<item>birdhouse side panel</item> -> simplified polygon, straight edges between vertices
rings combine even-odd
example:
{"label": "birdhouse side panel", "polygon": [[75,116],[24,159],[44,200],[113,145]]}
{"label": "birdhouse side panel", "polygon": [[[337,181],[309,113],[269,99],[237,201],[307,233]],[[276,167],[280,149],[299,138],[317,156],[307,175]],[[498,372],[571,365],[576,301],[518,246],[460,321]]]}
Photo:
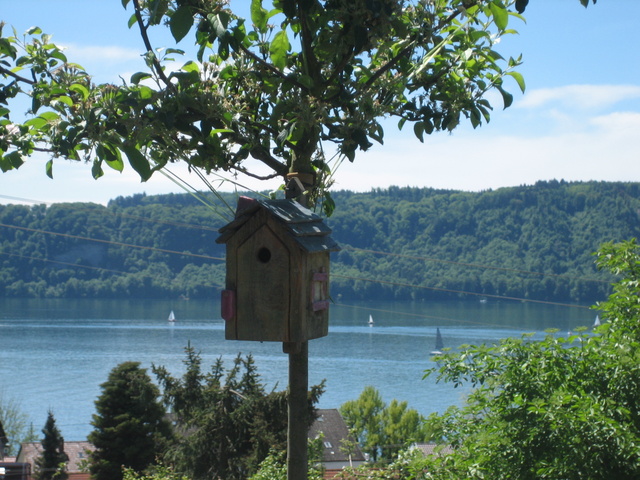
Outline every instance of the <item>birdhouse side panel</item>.
{"label": "birdhouse side panel", "polygon": [[291,331],[292,341],[306,341],[328,335],[329,311],[329,252],[319,252],[321,253],[307,254],[302,256],[299,263],[300,271],[291,279],[295,279],[292,288],[292,313],[292,317],[300,319],[297,324],[292,323]]}
{"label": "birdhouse side panel", "polygon": [[290,298],[290,254],[286,246],[267,224],[263,224],[250,235],[237,249],[236,309],[236,323],[237,339],[242,340],[289,342]]}

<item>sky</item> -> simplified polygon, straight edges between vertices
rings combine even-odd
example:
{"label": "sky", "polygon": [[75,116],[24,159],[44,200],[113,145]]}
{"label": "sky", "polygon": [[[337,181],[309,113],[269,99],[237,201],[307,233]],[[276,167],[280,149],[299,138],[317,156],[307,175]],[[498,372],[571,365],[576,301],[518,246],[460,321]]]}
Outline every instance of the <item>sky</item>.
{"label": "sky", "polygon": [[[515,98],[514,104],[504,111],[497,97],[490,97],[494,106],[491,122],[475,130],[465,124],[451,133],[435,133],[419,143],[409,126],[399,132],[393,121],[385,122],[385,143],[359,153],[354,163],[345,162],[336,173],[334,190],[368,191],[393,185],[477,191],[532,184],[541,180],[591,181],[640,181],[640,51],[637,33],[640,22],[640,0],[601,0],[585,9],[578,0],[530,0],[525,23],[515,20],[510,24],[519,34],[504,37],[496,49],[504,56],[523,56],[524,63],[518,70],[524,75],[527,86],[525,94],[520,93],[514,82],[507,85]],[[35,24],[54,36],[54,42],[64,46],[69,59],[84,66],[97,82],[117,81],[145,68],[140,56],[144,49],[136,29],[128,29],[127,22],[132,10],[124,11],[120,0],[0,0],[0,20],[22,32]],[[0,203],[47,203],[86,201],[105,204],[111,199],[138,193],[154,194],[185,191],[169,179],[156,173],[144,184],[129,167],[122,174],[105,169],[105,176],[97,180],[92,179],[89,165],[61,160],[55,161],[53,181],[45,175],[46,156],[34,156],[17,170],[0,174]],[[259,182],[246,178],[237,178],[242,187],[263,190],[276,189],[281,181]],[[181,167],[171,167],[172,171],[198,189],[206,189],[201,181]],[[211,183],[220,190],[233,190],[233,184],[211,177]],[[156,46],[170,45],[168,35],[152,38]],[[231,0],[231,7],[249,4],[248,0]]]}

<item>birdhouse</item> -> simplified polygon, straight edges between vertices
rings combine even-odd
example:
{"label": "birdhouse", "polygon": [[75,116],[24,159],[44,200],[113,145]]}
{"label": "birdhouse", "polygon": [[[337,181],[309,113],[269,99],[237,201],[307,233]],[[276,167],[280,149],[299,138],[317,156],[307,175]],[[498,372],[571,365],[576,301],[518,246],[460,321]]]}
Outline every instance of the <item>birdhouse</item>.
{"label": "birdhouse", "polygon": [[330,237],[331,231],[319,216],[292,200],[258,200],[241,197],[238,203],[235,220],[220,229],[220,236],[216,242],[226,244],[226,288],[222,293],[222,316],[226,322],[225,339],[241,340],[289,342],[302,342],[328,335],[329,278],[330,252],[339,250],[338,244]]}

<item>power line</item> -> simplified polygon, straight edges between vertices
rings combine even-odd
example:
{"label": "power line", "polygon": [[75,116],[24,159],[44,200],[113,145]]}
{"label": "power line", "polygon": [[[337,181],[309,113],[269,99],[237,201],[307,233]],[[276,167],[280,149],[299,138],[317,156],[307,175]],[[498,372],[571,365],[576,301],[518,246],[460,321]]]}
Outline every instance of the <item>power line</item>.
{"label": "power line", "polygon": [[469,295],[506,300],[552,305],[575,308],[582,308],[589,309],[590,307],[583,306],[572,304],[530,299],[514,297],[488,294],[436,287],[433,287],[396,282],[374,279],[370,279],[345,275],[331,273],[332,277],[344,278],[352,280],[356,280],[386,284],[396,286],[430,290]]}
{"label": "power line", "polygon": [[450,264],[483,269],[501,271],[539,276],[544,276],[577,280],[588,282],[607,284],[610,283],[603,280],[572,276],[560,274],[538,272],[512,268],[500,267],[488,265],[447,260],[437,258],[422,256],[403,254],[372,250],[346,246],[343,250],[376,254],[404,258],[441,263]]}
{"label": "power line", "polygon": [[11,225],[0,223],[0,227],[16,229],[26,231],[75,239],[125,247],[154,251],[164,253],[180,255],[190,257],[200,258],[212,260],[224,261],[225,259],[221,257],[215,257],[207,255],[197,254],[186,252],[182,252],[154,247],[143,246],[107,240],[85,237],[77,235],[68,234],[26,227]]}

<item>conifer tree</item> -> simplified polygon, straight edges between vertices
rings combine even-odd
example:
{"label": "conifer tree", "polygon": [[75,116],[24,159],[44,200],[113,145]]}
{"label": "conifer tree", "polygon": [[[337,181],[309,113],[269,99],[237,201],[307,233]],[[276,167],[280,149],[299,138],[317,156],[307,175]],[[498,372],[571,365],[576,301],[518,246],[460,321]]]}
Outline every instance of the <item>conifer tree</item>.
{"label": "conifer tree", "polygon": [[55,418],[52,411],[50,410],[44,427],[42,431],[43,435],[42,444],[42,452],[35,462],[35,476],[36,480],[66,480],[68,476],[66,469],[66,464],[69,459],[64,450],[64,439],[56,424]]}
{"label": "conifer tree", "polygon": [[101,385],[102,393],[95,403],[97,413],[93,415],[92,425],[94,429],[87,438],[97,449],[90,455],[90,472],[94,480],[119,480],[123,478],[123,466],[139,471],[143,470],[154,462],[157,456],[166,446],[167,439],[171,436],[169,423],[165,419],[165,410],[158,400],[159,390],[151,381],[145,369],[141,368],[139,362],[124,362],[113,369],[110,373],[107,381]]}

